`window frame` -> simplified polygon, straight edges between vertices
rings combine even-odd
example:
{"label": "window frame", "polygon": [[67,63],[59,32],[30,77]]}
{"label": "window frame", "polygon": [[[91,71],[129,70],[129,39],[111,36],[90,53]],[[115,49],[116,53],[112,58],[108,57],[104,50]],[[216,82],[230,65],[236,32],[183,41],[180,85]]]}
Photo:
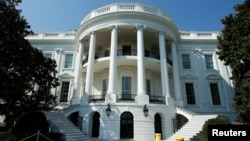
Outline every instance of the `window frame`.
{"label": "window frame", "polygon": [[[196,97],[195,93],[194,84],[193,82],[186,82],[184,83],[185,87],[185,93],[187,105],[196,105]],[[188,88],[187,89],[187,84],[192,84],[192,93],[191,96],[187,90]],[[194,100],[194,103],[191,102],[190,104],[189,99],[190,95],[192,99],[193,102]]]}
{"label": "window frame", "polygon": [[[181,55],[182,63],[182,68],[185,69],[192,69],[191,63],[190,54],[186,53],[184,53]],[[184,61],[184,56],[187,56],[188,58],[188,60],[185,59]],[[187,63],[189,67],[186,67]]]}
{"label": "window frame", "polygon": [[[213,56],[213,54],[205,54],[204,56],[206,69],[210,70],[214,70],[215,68]],[[207,58],[207,57],[211,57],[212,58]],[[208,61],[208,59],[209,59],[209,60]]]}
{"label": "window frame", "polygon": [[[220,83],[216,82],[211,81],[210,83],[209,81],[209,86],[211,101],[213,106],[222,106],[222,101],[221,94],[219,86],[219,84]],[[216,92],[213,91],[215,90],[211,87],[211,83],[212,84],[216,86]],[[214,95],[215,94],[217,95]],[[216,98],[218,99],[215,99]]]}
{"label": "window frame", "polygon": [[[63,68],[66,69],[73,69],[74,63],[74,56],[75,56],[73,52],[68,52],[64,54],[64,59]],[[65,66],[67,65],[67,55],[72,55],[71,66],[69,67]]]}
{"label": "window frame", "polygon": [[[61,83],[60,92],[59,103],[65,103],[69,102],[70,89],[71,81],[69,80],[65,80],[61,81]],[[62,100],[62,95],[64,94],[65,95],[63,92],[63,88],[64,84],[63,86],[64,81],[66,83],[67,81],[68,85],[68,89],[67,87],[68,91],[67,89],[67,95],[63,98],[67,97],[67,100],[66,101]]]}

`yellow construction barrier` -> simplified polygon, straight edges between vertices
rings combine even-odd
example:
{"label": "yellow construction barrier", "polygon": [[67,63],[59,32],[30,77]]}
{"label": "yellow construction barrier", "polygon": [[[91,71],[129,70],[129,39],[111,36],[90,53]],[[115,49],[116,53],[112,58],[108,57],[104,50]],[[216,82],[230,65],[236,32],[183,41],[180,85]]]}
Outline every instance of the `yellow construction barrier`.
{"label": "yellow construction barrier", "polygon": [[184,138],[182,137],[176,137],[176,141],[184,141]]}
{"label": "yellow construction barrier", "polygon": [[161,134],[160,133],[156,133],[155,136],[155,141],[161,141]]}

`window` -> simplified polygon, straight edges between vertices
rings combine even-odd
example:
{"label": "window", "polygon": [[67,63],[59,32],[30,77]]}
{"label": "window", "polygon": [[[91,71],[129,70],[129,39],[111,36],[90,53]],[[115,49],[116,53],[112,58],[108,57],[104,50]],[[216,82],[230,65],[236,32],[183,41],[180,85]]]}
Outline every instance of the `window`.
{"label": "window", "polygon": [[123,46],[122,51],[124,56],[125,55],[131,55],[131,46]]}
{"label": "window", "polygon": [[125,99],[131,99],[131,77],[122,77],[122,98]]}
{"label": "window", "polygon": [[190,57],[189,54],[183,54],[182,57],[183,69],[191,69]]}
{"label": "window", "polygon": [[149,79],[147,79],[146,82],[146,91],[149,96],[151,92],[151,84]]}
{"label": "window", "polygon": [[210,87],[212,99],[213,105],[221,105],[220,96],[219,92],[218,85],[217,83],[210,83]]}
{"label": "window", "polygon": [[104,79],[103,82],[102,90],[102,94],[105,96],[107,92],[107,89],[108,83],[107,79]]}
{"label": "window", "polygon": [[66,81],[64,81],[63,83],[62,81],[61,91],[60,98],[60,102],[67,102],[68,101],[68,97],[69,87],[70,82]]}
{"label": "window", "polygon": [[52,58],[52,54],[50,53],[46,53],[45,52],[44,57],[48,59],[49,57],[51,59]]}
{"label": "window", "polygon": [[65,61],[64,69],[65,68],[72,68],[73,56],[73,54],[66,54]]}
{"label": "window", "polygon": [[193,83],[185,83],[186,92],[187,104],[195,104],[195,95],[194,90]]}
{"label": "window", "polygon": [[205,55],[206,67],[208,69],[214,69],[213,62],[212,55]]}

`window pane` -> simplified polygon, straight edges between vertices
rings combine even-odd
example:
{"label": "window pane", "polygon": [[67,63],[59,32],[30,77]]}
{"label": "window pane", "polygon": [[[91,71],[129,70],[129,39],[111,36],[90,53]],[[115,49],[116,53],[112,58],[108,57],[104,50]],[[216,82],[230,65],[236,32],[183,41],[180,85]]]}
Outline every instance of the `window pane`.
{"label": "window pane", "polygon": [[69,82],[62,82],[61,93],[60,98],[60,102],[67,102],[68,100],[69,85]]}
{"label": "window pane", "polygon": [[151,87],[150,80],[147,79],[146,82],[146,86],[147,94],[150,95],[151,91],[151,89],[150,85]]}
{"label": "window pane", "polygon": [[208,69],[214,69],[213,64],[213,62],[212,55],[205,55],[206,67]]}
{"label": "window pane", "polygon": [[131,97],[131,77],[122,77],[122,98],[125,99],[130,99]]}
{"label": "window pane", "polygon": [[183,69],[191,69],[190,60],[190,58],[188,54],[183,54],[182,57]]}
{"label": "window pane", "polygon": [[221,105],[220,97],[219,93],[218,84],[216,83],[210,83],[211,96],[212,96],[213,105]]}
{"label": "window pane", "polygon": [[72,68],[73,54],[66,54],[65,62],[65,66],[63,67],[68,68]]}
{"label": "window pane", "polygon": [[102,94],[105,95],[106,95],[107,92],[107,88],[108,84],[107,79],[104,79],[103,81]]}
{"label": "window pane", "polygon": [[187,100],[187,104],[195,104],[195,93],[194,92],[193,83],[185,83],[186,93]]}

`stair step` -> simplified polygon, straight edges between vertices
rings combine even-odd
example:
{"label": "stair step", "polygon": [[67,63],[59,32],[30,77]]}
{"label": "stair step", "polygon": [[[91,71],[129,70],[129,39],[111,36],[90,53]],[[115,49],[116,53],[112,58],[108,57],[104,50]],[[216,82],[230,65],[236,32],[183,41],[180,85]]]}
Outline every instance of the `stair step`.
{"label": "stair step", "polygon": [[90,139],[92,139],[91,138],[85,135],[70,121],[68,119],[63,113],[59,112],[44,112],[45,116],[46,116],[48,121],[50,122],[50,126],[52,127],[53,125],[53,129],[57,129],[69,139],[71,140],[69,141],[86,141]]}
{"label": "stair step", "polygon": [[189,119],[189,123],[188,121],[185,125],[172,135],[166,140],[164,141],[176,141],[176,137],[180,137],[179,136],[183,137],[185,141],[191,141],[189,140],[198,134],[202,131],[202,128],[205,122],[209,119],[217,117],[217,115],[201,115],[195,114],[197,115],[193,115],[192,118]]}

